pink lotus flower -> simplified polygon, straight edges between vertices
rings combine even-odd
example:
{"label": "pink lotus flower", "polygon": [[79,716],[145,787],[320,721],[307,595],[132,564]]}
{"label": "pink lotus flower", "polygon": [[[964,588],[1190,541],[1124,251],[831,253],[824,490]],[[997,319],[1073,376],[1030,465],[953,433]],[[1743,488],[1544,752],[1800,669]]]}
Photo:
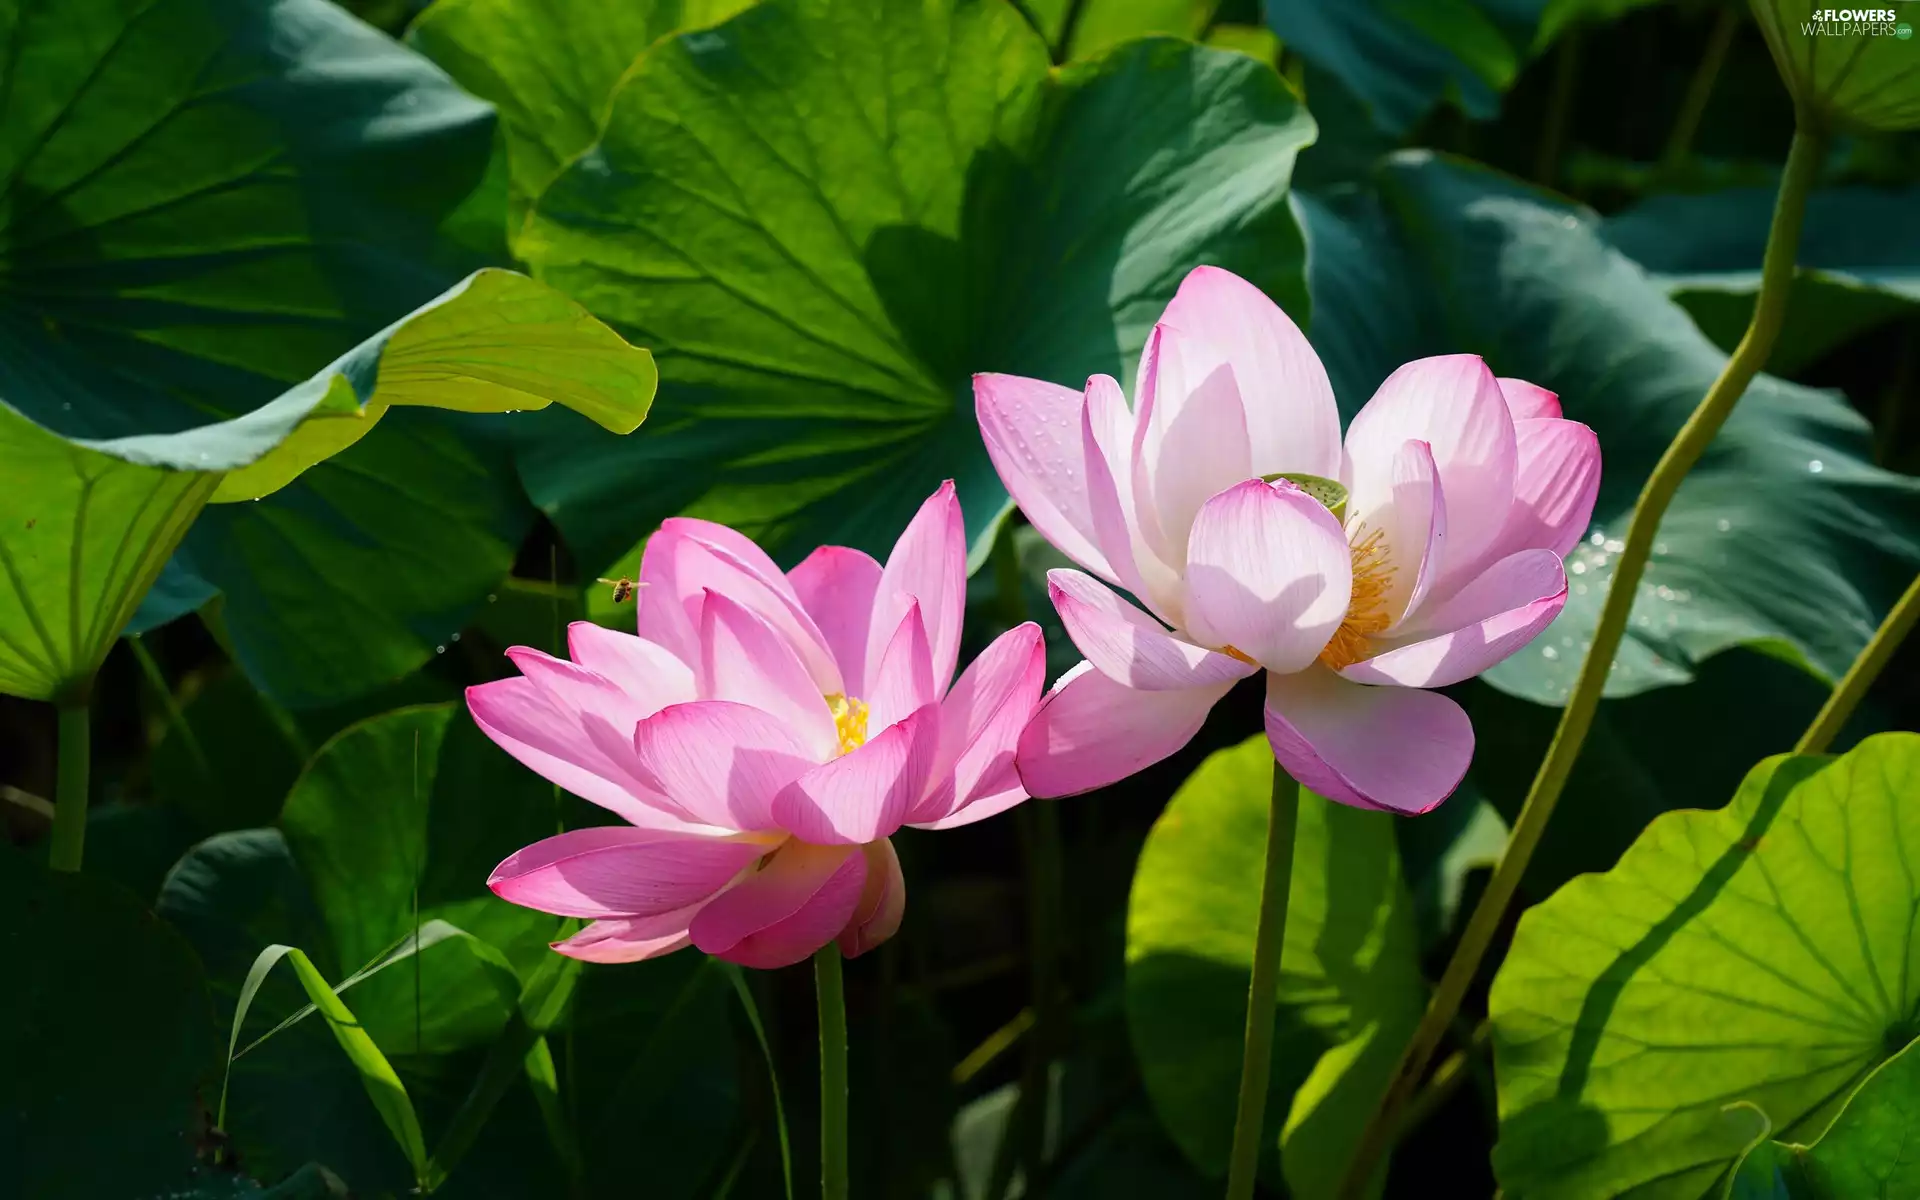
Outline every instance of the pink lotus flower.
{"label": "pink lotus flower", "polygon": [[469,688],[468,706],[481,729],[514,757],[552,782],[621,816],[629,824],[572,830],[525,848],[500,864],[488,883],[509,902],[592,922],[554,949],[589,961],[633,961],[687,946],[755,968],[798,963],[833,939],[852,957],[891,937],[904,910],[904,884],[889,835],[903,825],[942,829],[983,819],[1027,798],[1012,762],[1018,736],[1040,701],[1045,656],[1038,627],[1027,623],[998,637],[954,683],[964,603],[965,547],[959,507],[950,481],[925,502],[883,566],[858,550],[824,546],[786,575],[749,539],[723,526],[690,519],[669,519],[647,544],[641,567],[637,637],[579,622],[569,629],[570,662],[522,647],[508,651],[523,676]]}
{"label": "pink lotus flower", "polygon": [[[1463,710],[1431,689],[1464,680],[1514,653],[1554,620],[1567,596],[1561,559],[1585,530],[1600,479],[1597,439],[1588,427],[1561,418],[1555,395],[1521,380],[1496,379],[1477,356],[1448,356],[1410,362],[1388,377],[1342,437],[1333,393],[1323,366],[1290,318],[1252,285],[1216,267],[1191,272],[1150,336],[1139,366],[1133,411],[1110,376],[1090,378],[1083,395],[1051,383],[997,374],[975,377],[976,410],[988,451],[1010,494],[1045,538],[1089,571],[1053,570],[1049,588],[1065,628],[1087,660],[1057,682],[1019,744],[1018,769],[1032,794],[1057,797],[1107,785],[1179,750],[1236,680],[1267,670],[1266,728],[1277,759],[1295,779],[1331,800],[1405,813],[1427,812],[1455,790],[1472,756],[1473,730]],[[1280,474],[1319,476],[1348,486],[1345,520]],[[1141,612],[1105,584],[1121,585],[1153,613]]]}

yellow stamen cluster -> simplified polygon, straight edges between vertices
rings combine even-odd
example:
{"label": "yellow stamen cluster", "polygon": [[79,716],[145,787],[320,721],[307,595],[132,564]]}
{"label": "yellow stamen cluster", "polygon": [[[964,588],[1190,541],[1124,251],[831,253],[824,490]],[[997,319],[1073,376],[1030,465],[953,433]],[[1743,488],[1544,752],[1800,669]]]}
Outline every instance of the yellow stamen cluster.
{"label": "yellow stamen cluster", "polygon": [[860,700],[836,693],[825,697],[834,720],[838,737],[837,755],[844,755],[863,745],[867,739],[868,707]]}
{"label": "yellow stamen cluster", "polygon": [[1370,639],[1386,630],[1393,621],[1386,605],[1396,567],[1391,564],[1383,530],[1368,531],[1363,523],[1355,532],[1350,543],[1353,582],[1349,609],[1339,628],[1319,656],[1319,661],[1335,671],[1370,657],[1373,652]]}

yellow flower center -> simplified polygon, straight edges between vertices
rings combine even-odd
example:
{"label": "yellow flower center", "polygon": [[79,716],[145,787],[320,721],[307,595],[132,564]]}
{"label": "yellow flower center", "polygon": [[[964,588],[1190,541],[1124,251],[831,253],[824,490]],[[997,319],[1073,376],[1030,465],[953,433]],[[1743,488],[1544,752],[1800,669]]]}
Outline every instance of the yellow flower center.
{"label": "yellow flower center", "polygon": [[838,738],[837,755],[844,755],[863,745],[867,738],[868,707],[860,700],[837,693],[825,697],[834,720]]}
{"label": "yellow flower center", "polygon": [[1370,639],[1386,630],[1393,623],[1387,604],[1396,567],[1390,561],[1389,550],[1381,529],[1368,532],[1364,523],[1356,529],[1350,542],[1353,581],[1349,609],[1340,626],[1319,656],[1319,661],[1335,671],[1368,658],[1374,653]]}

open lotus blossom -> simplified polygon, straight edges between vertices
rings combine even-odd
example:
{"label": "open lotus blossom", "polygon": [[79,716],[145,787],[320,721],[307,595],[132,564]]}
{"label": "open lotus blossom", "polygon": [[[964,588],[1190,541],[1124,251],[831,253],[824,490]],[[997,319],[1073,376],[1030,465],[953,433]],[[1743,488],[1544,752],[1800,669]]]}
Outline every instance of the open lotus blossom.
{"label": "open lotus blossom", "polygon": [[1044,681],[1044,649],[1037,625],[1024,624],[995,639],[955,682],[965,588],[965,547],[960,510],[950,481],[924,503],[883,566],[855,549],[823,546],[786,575],[751,540],[723,526],[691,519],[669,519],[647,544],[640,573],[638,637],[580,622],[569,629],[570,662],[522,647],[508,651],[523,675],[468,689],[468,706],[481,729],[517,759],[556,784],[621,816],[628,824],[572,830],[527,847],[499,864],[489,886],[509,902],[592,922],[555,949],[591,961],[633,961],[691,945],[746,966],[775,967],[801,961],[834,939],[852,957],[892,936],[904,910],[905,886],[889,836],[904,824],[940,829],[980,820],[1026,799],[1012,759],[1019,735],[1039,702]]}
{"label": "open lotus blossom", "polygon": [[[1228,271],[1204,267],[1190,273],[1152,332],[1139,365],[1132,410],[1112,377],[1090,378],[1084,392],[1004,374],[975,377],[976,408],[987,449],[1007,489],[1042,535],[1088,571],[1053,570],[1049,588],[1061,620],[1086,660],[1059,680],[1020,742],[1017,768],[1034,795],[1062,796],[1106,785],[1180,749],[1237,679],[1267,671],[1265,725],[1277,759],[1301,784],[1342,803],[1406,813],[1429,811],[1456,788],[1471,758],[1474,732],[1463,710],[1433,689],[1471,677],[1520,649],[1558,615],[1568,590],[1561,559],[1585,530],[1598,487],[1600,452],[1592,430],[1561,417],[1556,395],[1519,380],[1497,379],[1475,355],[1421,359],[1395,370],[1354,419],[1343,440],[1329,377],[1300,330],[1262,292]],[[1344,518],[1313,494],[1339,491],[1282,474],[1345,485]],[[1151,611],[1143,612],[1106,585],[1122,586]]]}

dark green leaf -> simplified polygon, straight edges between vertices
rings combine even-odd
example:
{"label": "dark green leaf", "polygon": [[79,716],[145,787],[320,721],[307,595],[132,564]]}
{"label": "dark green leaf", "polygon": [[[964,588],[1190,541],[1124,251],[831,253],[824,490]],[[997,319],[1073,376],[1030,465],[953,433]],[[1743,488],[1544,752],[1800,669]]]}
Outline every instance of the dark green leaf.
{"label": "dark green leaf", "polygon": [[1489,999],[1502,1122],[1493,1162],[1504,1188],[1531,1197],[1698,1197],[1717,1181],[1753,1138],[1723,1112],[1734,1101],[1754,1105],[1776,1122],[1775,1136],[1808,1142],[1818,1136],[1866,1073],[1913,1038],[1920,1005],[1920,976],[1909,968],[1920,952],[1912,917],[1920,898],[1907,847],[1920,845],[1920,734],[1883,734],[1839,758],[1781,756],[1759,764],[1725,810],[1673,812],[1657,818],[1611,872],[1579,878],[1524,916]]}
{"label": "dark green leaf", "polygon": [[[1314,339],[1346,412],[1355,410],[1394,366],[1423,354],[1475,352],[1502,375],[1518,376],[1559,392],[1566,416],[1592,425],[1599,437],[1605,469],[1591,531],[1569,558],[1570,594],[1563,615],[1531,646],[1485,674],[1494,687],[1537,702],[1558,704],[1571,688],[1601,605],[1634,500],[1657,459],[1726,361],[1645,274],[1601,239],[1595,215],[1493,173],[1420,152],[1390,157],[1378,173],[1378,190],[1340,203],[1300,199],[1313,250]],[[1840,396],[1758,377],[1664,516],[1606,692],[1618,697],[1689,680],[1697,663],[1734,644],[1761,645],[1830,679],[1845,670],[1920,565],[1920,482],[1870,466],[1865,424]]]}
{"label": "dark green leaf", "polygon": [[1201,261],[1229,265],[1302,313],[1298,232],[1284,202],[1292,156],[1312,138],[1312,122],[1272,70],[1242,55],[1154,39],[1049,74],[1042,41],[1004,0],[770,0],[715,29],[659,43],[625,77],[601,140],[540,197],[521,248],[536,270],[659,354],[664,381],[650,437],[629,443],[572,437],[543,444],[523,460],[529,491],[598,574],[633,573],[628,551],[661,518],[683,510],[732,523],[789,560],[826,541],[885,551],[907,518],[944,477],[957,480],[977,563],[1007,502],[973,425],[970,374],[992,369],[1078,384],[1094,371],[1122,374],[1183,275]]}
{"label": "dark green leaf", "polygon": [[[1263,870],[1273,756],[1263,735],[1208,758],[1171,799],[1142,850],[1128,909],[1126,1000],[1129,1023],[1143,1080],[1162,1122],[1191,1159],[1209,1176],[1225,1175],[1239,1079],[1248,982]],[[1366,1117],[1383,1090],[1402,1046],[1425,1007],[1410,900],[1400,877],[1392,817],[1329,803],[1309,793],[1302,795],[1283,953],[1268,1117],[1291,1194],[1301,1198],[1332,1196]]]}
{"label": "dark green leaf", "polygon": [[0,847],[0,955],[7,983],[0,991],[0,1065],[0,1194],[56,1200],[156,1194],[185,1180],[194,1161],[194,1142],[201,1120],[199,1092],[214,1066],[215,1037],[203,974],[188,944],[118,886],[89,876],[46,872],[22,855]]}

